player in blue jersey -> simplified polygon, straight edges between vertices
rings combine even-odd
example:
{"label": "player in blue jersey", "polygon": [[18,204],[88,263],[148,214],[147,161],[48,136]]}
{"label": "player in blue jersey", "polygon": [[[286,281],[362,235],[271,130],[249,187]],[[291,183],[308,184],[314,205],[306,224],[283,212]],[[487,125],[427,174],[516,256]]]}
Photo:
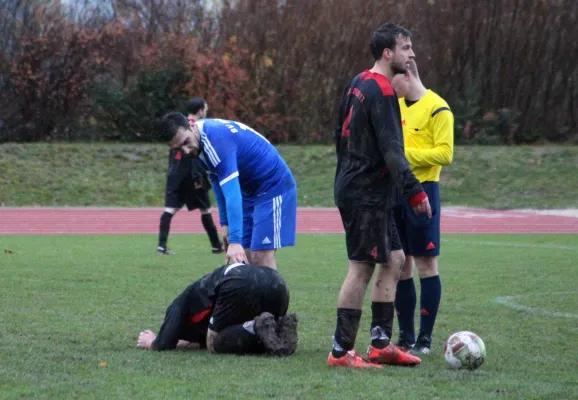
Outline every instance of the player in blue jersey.
{"label": "player in blue jersey", "polygon": [[199,158],[206,164],[217,201],[224,242],[227,249],[227,262],[233,263],[240,262],[259,264],[276,269],[275,250],[282,247],[295,246],[296,232],[297,192],[295,180],[286,163],[272,144],[258,132],[240,122],[218,119],[204,119],[196,121],[190,126],[187,117],[180,113],[174,112],[164,116],[159,123],[159,138],[168,143],[170,147]]}

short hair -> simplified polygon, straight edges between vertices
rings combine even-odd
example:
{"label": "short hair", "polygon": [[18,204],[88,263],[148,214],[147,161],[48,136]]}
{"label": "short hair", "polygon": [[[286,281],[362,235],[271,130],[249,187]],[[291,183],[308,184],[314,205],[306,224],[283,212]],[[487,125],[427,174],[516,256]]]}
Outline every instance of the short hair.
{"label": "short hair", "polygon": [[199,97],[193,97],[193,98],[189,100],[186,106],[186,111],[190,114],[197,114],[200,110],[204,108],[206,104],[206,102],[203,98]]}
{"label": "short hair", "polygon": [[390,23],[386,23],[380,27],[373,33],[370,45],[371,53],[376,61],[382,58],[383,52],[386,48],[394,51],[398,37],[411,38],[411,34],[410,31],[400,26]]}
{"label": "short hair", "polygon": [[179,112],[170,112],[162,117],[158,123],[157,129],[158,131],[158,137],[159,141],[166,142],[170,142],[176,135],[179,129],[189,129],[190,127],[189,121],[185,115]]}

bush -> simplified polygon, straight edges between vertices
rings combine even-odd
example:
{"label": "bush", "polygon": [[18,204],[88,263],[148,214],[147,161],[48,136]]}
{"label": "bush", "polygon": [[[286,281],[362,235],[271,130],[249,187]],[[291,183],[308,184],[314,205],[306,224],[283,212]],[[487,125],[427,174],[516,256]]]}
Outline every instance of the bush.
{"label": "bush", "polygon": [[257,0],[221,1],[212,15],[198,1],[165,0],[159,8],[155,2],[130,3],[113,1],[116,12],[107,18],[64,18],[62,3],[47,11],[30,14],[31,28],[12,53],[4,51],[0,66],[11,65],[10,71],[0,71],[1,117],[5,125],[3,137],[12,140],[35,140],[62,134],[74,121],[89,121],[106,139],[147,140],[152,136],[150,121],[158,114],[179,107],[186,97],[203,96],[209,101],[213,116],[238,119],[260,130],[275,142],[311,143],[329,141],[336,122],[336,112],[343,88],[352,77],[373,64],[368,45],[372,32],[384,22],[393,21],[411,29],[421,79],[448,101],[456,116],[456,142],[461,143],[524,143],[577,140],[578,116],[578,53],[566,50],[578,35],[578,9],[571,0],[477,0],[408,0],[402,3],[394,0],[289,0],[281,1]]}

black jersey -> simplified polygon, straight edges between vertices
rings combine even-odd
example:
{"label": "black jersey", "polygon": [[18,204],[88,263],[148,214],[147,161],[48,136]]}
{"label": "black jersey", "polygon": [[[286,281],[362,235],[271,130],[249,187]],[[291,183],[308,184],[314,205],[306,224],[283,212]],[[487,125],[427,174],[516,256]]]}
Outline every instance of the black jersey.
{"label": "black jersey", "polygon": [[345,91],[340,105],[338,127],[335,132],[337,163],[334,191],[335,204],[339,207],[391,207],[397,203],[398,192],[408,199],[423,191],[419,182],[412,173],[404,152],[403,137],[398,99],[388,79],[382,75],[367,70],[353,78]]}
{"label": "black jersey", "polygon": [[167,309],[164,321],[156,338],[151,347],[156,350],[163,350],[174,349],[180,339],[198,343],[205,343],[206,336],[210,318],[214,303],[215,291],[225,273],[227,266],[222,266],[188,286],[171,304]]}
{"label": "black jersey", "polygon": [[178,150],[171,149],[169,153],[166,190],[168,192],[177,191],[183,182],[202,182],[202,190],[207,190],[212,189],[206,171],[206,167],[201,160],[189,156],[184,154]]}
{"label": "black jersey", "polygon": [[[205,345],[207,332],[209,324],[219,298],[224,297],[227,302],[235,301],[237,307],[248,307],[252,304],[257,304],[263,301],[274,302],[265,295],[281,283],[285,287],[285,283],[277,271],[267,267],[254,265],[236,264],[221,266],[190,285],[171,303],[166,312],[165,318],[157,337],[151,347],[156,350],[166,350],[175,349],[179,340],[184,340]],[[225,283],[227,284],[228,293],[219,294],[220,287]],[[230,291],[235,292],[235,296],[230,296]]]}

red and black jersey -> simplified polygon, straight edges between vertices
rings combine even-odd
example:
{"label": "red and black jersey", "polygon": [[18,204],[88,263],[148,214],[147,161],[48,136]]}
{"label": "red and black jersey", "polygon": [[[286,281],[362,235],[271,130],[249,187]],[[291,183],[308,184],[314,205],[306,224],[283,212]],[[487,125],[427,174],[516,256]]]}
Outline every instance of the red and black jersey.
{"label": "red and black jersey", "polygon": [[[179,340],[198,343],[202,346],[206,346],[206,337],[209,327],[213,328],[211,317],[221,320],[213,322],[222,328],[228,324],[226,317],[231,317],[231,313],[238,309],[246,311],[258,309],[269,310],[279,307],[286,312],[289,299],[288,289],[285,282],[278,272],[267,267],[250,264],[235,263],[218,268],[187,287],[171,304],[168,308],[164,320],[157,337],[151,347],[158,351],[175,349]],[[246,315],[246,319],[235,323],[243,323],[262,313],[258,313]],[[279,297],[280,292],[287,295]]]}
{"label": "red and black jersey", "polygon": [[188,286],[171,304],[167,309],[164,321],[157,336],[152,346],[154,350],[164,350],[175,349],[179,340],[185,340],[196,343],[205,344],[207,332],[215,298],[215,292],[225,273],[227,266],[222,266]]}
{"label": "red and black jersey", "polygon": [[334,190],[335,203],[339,207],[391,207],[396,204],[399,193],[409,200],[414,196],[423,192],[422,187],[411,171],[404,153],[403,137],[398,99],[388,79],[383,75],[366,70],[353,79],[344,92],[339,111],[338,127],[335,132],[337,163]]}
{"label": "red and black jersey", "polygon": [[169,153],[167,176],[166,189],[167,192],[177,191],[182,183],[191,181],[196,182],[203,182],[202,190],[207,190],[212,189],[207,174],[207,168],[200,159],[191,157],[184,154],[179,150],[171,149]]}

